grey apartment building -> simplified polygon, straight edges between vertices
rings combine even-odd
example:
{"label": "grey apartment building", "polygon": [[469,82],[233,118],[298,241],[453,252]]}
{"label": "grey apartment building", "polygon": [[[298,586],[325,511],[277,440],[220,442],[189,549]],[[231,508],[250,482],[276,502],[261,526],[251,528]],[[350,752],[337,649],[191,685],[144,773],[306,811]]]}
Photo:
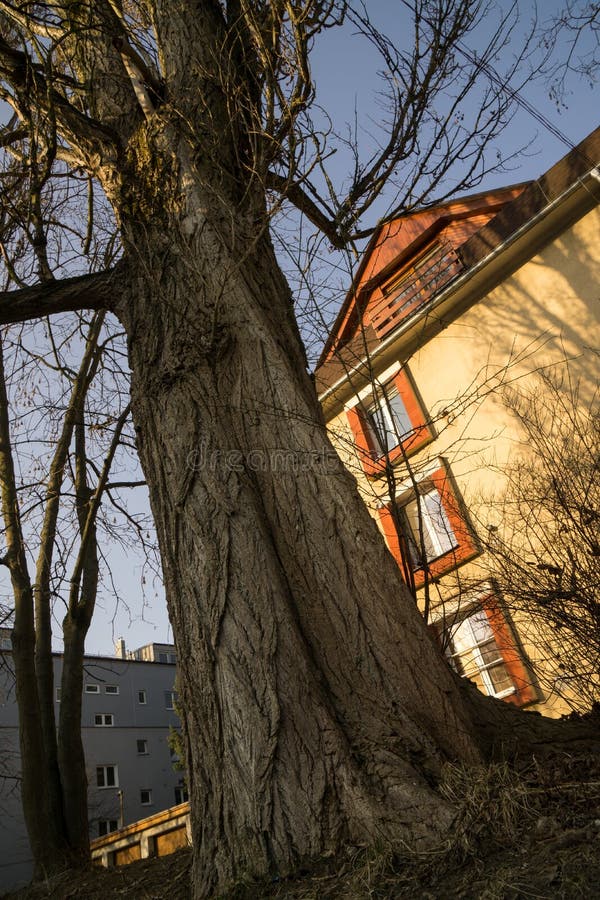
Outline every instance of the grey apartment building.
{"label": "grey apartment building", "polygon": [[[150,644],[129,652],[120,639],[115,657],[87,656],[85,660],[82,719],[82,733],[87,765],[90,838],[97,837],[179,803],[187,799],[181,772],[174,769],[176,760],[169,747],[168,738],[171,727],[177,728],[179,723],[175,710],[175,647],[168,644]],[[29,881],[32,869],[32,860],[20,803],[18,776],[20,769],[18,733],[18,715],[15,697],[9,632],[0,632],[0,838],[0,891]],[[54,660],[56,713],[60,702],[61,656],[56,654]]]}

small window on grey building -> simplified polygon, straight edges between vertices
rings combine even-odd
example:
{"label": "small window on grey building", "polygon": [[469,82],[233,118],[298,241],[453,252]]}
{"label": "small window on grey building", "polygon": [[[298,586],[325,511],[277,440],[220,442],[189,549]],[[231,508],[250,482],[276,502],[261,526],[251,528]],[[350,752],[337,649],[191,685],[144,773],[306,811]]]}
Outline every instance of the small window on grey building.
{"label": "small window on grey building", "polygon": [[114,719],[112,714],[96,714],[94,718],[95,718],[95,726],[110,727],[114,726]]}
{"label": "small window on grey building", "polygon": [[167,663],[168,661],[168,654],[165,652],[159,652],[159,662],[162,663]]}
{"label": "small window on grey building", "polygon": [[187,788],[180,786],[174,788],[175,798],[175,804],[178,805],[188,801],[189,797]]}
{"label": "small window on grey building", "polygon": [[105,693],[115,695],[119,694],[119,685],[107,684],[104,688]]}
{"label": "small window on grey building", "polygon": [[176,654],[174,653],[169,653],[168,656],[168,662],[172,664],[176,664]]}
{"label": "small window on grey building", "polygon": [[58,688],[56,690],[56,702],[60,702],[61,700],[61,690],[62,689]]}
{"label": "small window on grey building", "polygon": [[137,751],[138,755],[147,755],[149,751],[148,750],[148,741],[144,739],[138,739],[136,743],[137,745]]}
{"label": "small window on grey building", "polygon": [[101,837],[118,830],[118,820],[102,820],[102,819],[98,821],[98,833],[99,837]]}
{"label": "small window on grey building", "polygon": [[99,694],[100,692],[100,688],[98,684],[97,684],[90,683],[85,685],[85,693],[95,694]]}
{"label": "small window on grey building", "polygon": [[140,792],[140,799],[141,805],[152,805],[152,791],[149,789],[142,789]]}
{"label": "small window on grey building", "polygon": [[138,703],[143,705],[147,703],[146,692],[145,690],[139,690],[137,693]]}
{"label": "small window on grey building", "polygon": [[104,765],[96,767],[96,783],[98,788],[107,788],[118,787],[118,766],[110,764],[112,765]]}
{"label": "small window on grey building", "polygon": [[164,691],[165,703],[165,709],[174,709],[176,704],[178,695],[176,691]]}

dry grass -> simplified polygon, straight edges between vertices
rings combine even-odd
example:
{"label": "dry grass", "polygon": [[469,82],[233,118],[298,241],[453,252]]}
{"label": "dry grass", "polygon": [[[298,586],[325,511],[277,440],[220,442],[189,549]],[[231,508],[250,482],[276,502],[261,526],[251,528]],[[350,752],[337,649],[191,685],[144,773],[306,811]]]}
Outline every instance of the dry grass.
{"label": "dry grass", "polygon": [[[326,855],[287,879],[259,882],[240,882],[227,894],[227,900],[257,900],[274,897],[283,900],[600,900],[600,761],[595,754],[575,757],[559,753],[553,760],[519,774],[505,764],[478,768],[446,767],[440,790],[457,811],[452,834],[446,842],[427,853],[385,842],[373,847],[350,847],[335,857]],[[18,894],[19,900],[76,900],[105,900],[116,897],[150,900],[188,900],[190,853],[184,850],[167,858],[137,862],[121,869],[66,874],[45,885],[38,885]]]}

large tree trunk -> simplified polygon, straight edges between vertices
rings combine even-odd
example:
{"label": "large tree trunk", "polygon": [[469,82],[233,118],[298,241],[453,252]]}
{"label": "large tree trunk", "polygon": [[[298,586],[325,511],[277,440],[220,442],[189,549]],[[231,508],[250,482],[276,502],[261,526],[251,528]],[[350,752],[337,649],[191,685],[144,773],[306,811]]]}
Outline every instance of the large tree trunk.
{"label": "large tree trunk", "polygon": [[120,312],[129,336],[134,420],[160,542],[169,607],[181,666],[178,678],[186,734],[195,848],[194,894],[201,897],[241,876],[287,871],[300,860],[346,841],[370,841],[382,836],[431,845],[449,825],[451,813],[433,790],[444,758],[472,760],[478,755],[452,677],[438,654],[351,477],[342,468],[328,440],[293,316],[291,297],[267,236],[236,220],[237,240],[232,242],[227,217],[215,205],[208,216],[206,191],[204,204],[189,198],[195,217],[168,195],[154,206],[154,221],[125,221],[131,261],[140,260]]}

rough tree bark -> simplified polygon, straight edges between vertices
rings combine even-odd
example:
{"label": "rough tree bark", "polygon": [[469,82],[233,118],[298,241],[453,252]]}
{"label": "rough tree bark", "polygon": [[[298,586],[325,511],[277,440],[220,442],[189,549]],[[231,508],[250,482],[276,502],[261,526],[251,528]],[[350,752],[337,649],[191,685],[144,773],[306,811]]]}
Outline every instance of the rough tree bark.
{"label": "rough tree bark", "polygon": [[[440,658],[350,475],[336,465],[306,365],[289,292],[268,236],[267,188],[274,185],[302,208],[339,246],[390,175],[416,150],[432,93],[457,79],[455,45],[477,19],[472,3],[414,4],[415,27],[424,30],[407,65],[385,40],[378,44],[403,90],[397,93],[389,143],[358,173],[350,194],[331,217],[308,196],[298,171],[304,139],[297,124],[314,95],[307,54],[314,35],[348,14],[348,3],[155,2],[122,6],[103,2],[41,5],[36,18],[0,3],[18,34],[43,33],[57,42],[54,60],[71,73],[71,81],[52,80],[52,66],[34,66],[21,50],[0,39],[0,74],[12,87],[18,111],[29,96],[51,115],[64,140],[56,154],[101,181],[121,231],[124,254],[118,278],[102,275],[82,282],[79,303],[112,307],[127,330],[132,378],[132,406],[138,445],[158,532],[169,607],[180,664],[179,679],[191,792],[194,845],[194,896],[222,892],[236,877],[288,872],[301,859],[352,841],[372,841],[382,837],[427,847],[439,841],[452,822],[452,811],[435,791],[443,760],[475,761],[480,757],[471,715],[448,668]],[[467,94],[458,92],[440,127],[458,121],[454,138],[445,131],[435,137],[459,159],[468,159],[468,130],[454,111]],[[78,305],[76,282],[63,289],[54,285],[38,290],[44,310]],[[0,321],[19,319],[32,304],[31,290],[2,299]],[[421,174],[434,166],[433,184],[446,170],[426,155],[404,197],[415,199]],[[488,97],[481,97],[476,128],[489,121]],[[473,170],[479,165],[481,143],[474,142]],[[507,104],[498,104],[497,122],[503,121]],[[155,55],[144,52],[151,31]],[[356,20],[369,33],[369,22],[359,15]]]}
{"label": "rough tree bark", "polygon": [[[451,814],[432,790],[443,758],[473,760],[477,754],[449,672],[439,658],[351,477],[338,466],[326,434],[292,314],[291,297],[266,236],[257,239],[249,228],[231,246],[224,228],[207,216],[189,235],[183,209],[180,218],[131,224],[145,263],[119,311],[129,334],[134,422],[161,546],[166,588],[179,658],[185,660],[178,677],[188,750],[188,770],[192,793],[196,891],[201,896],[243,874],[285,873],[302,857],[314,855],[349,838],[363,841],[393,835],[411,843],[438,839]],[[169,247],[160,250],[160,236],[169,233]],[[275,451],[290,451],[282,461]]]}

